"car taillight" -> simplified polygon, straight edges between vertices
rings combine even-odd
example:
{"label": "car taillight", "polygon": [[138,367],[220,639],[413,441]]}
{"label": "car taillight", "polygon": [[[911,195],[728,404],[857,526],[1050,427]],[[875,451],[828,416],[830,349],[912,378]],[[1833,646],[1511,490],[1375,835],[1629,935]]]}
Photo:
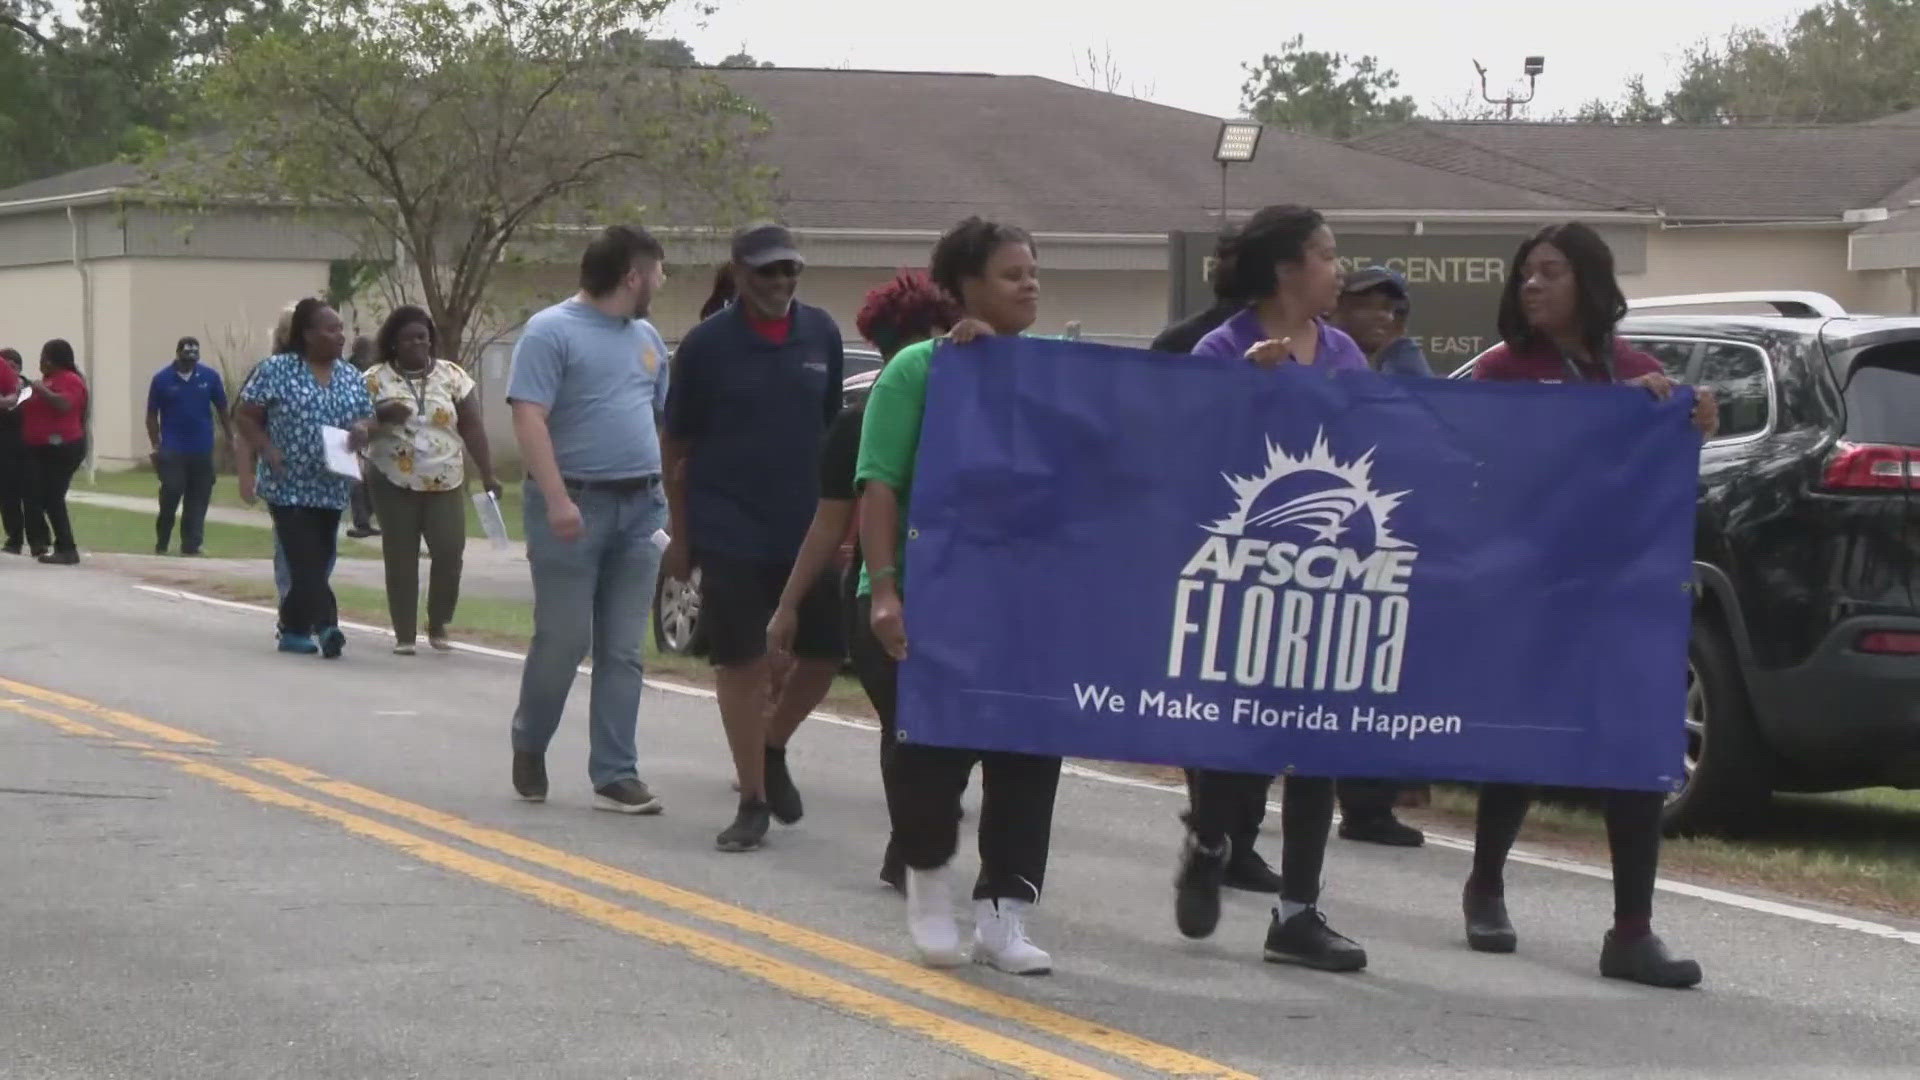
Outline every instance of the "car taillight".
{"label": "car taillight", "polygon": [[1920,656],[1920,632],[1884,631],[1869,631],[1862,634],[1856,642],[1857,652],[1895,655]]}
{"label": "car taillight", "polygon": [[1920,478],[1920,450],[1901,446],[1841,442],[1836,447],[1826,467],[1822,486],[1828,490],[1861,491],[1903,490],[1915,485],[1916,478]]}

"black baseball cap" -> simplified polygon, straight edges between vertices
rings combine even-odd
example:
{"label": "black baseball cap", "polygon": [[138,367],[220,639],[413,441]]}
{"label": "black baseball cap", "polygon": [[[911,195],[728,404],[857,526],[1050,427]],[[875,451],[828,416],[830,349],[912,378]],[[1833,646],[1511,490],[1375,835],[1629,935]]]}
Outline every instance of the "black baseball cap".
{"label": "black baseball cap", "polygon": [[1405,277],[1385,266],[1373,265],[1357,270],[1346,278],[1342,290],[1344,295],[1358,295],[1375,291],[1383,291],[1404,302],[1410,302],[1410,293]]}
{"label": "black baseball cap", "polygon": [[749,226],[738,231],[733,238],[731,250],[732,260],[744,266],[753,269],[780,262],[792,262],[804,267],[805,261],[797,249],[797,243],[792,233],[784,226],[769,223]]}

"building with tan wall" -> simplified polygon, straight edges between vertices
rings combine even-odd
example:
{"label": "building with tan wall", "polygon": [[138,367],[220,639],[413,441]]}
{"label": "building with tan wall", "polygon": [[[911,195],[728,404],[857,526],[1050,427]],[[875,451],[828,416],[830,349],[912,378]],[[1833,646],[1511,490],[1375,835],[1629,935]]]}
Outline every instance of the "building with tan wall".
{"label": "building with tan wall", "polygon": [[[1269,202],[1301,202],[1324,209],[1355,258],[1412,260],[1418,290],[1445,289],[1450,272],[1480,279],[1539,224],[1579,217],[1602,227],[1620,255],[1623,282],[1633,295],[1755,288],[1819,289],[1860,310],[1912,312],[1920,221],[1905,233],[1905,187],[1920,176],[1920,128],[1910,124],[1817,128],[1650,129],[1562,124],[1411,124],[1343,144],[1286,132],[1266,132],[1255,162],[1229,169],[1223,207],[1221,170],[1212,157],[1219,119],[1041,79],[1020,76],[760,69],[716,72],[766,113],[771,129],[752,153],[776,171],[775,215],[798,230],[810,261],[801,295],[832,312],[850,338],[861,297],[902,266],[922,266],[939,231],[969,213],[1019,222],[1037,234],[1043,276],[1043,330],[1078,321],[1087,338],[1139,346],[1200,297],[1181,238],[1204,238]],[[104,468],[144,459],[144,387],[182,334],[200,337],[206,357],[236,375],[265,353],[272,320],[292,299],[321,292],[340,263],[362,257],[353,220],[242,208],[186,215],[142,193],[137,170],[109,164],[0,191],[0,341],[32,356],[47,337],[72,339],[95,389],[94,454]],[[649,221],[669,246],[670,280],[653,316],[670,341],[691,326],[724,249],[708,222]],[[554,300],[573,291],[573,256],[592,224],[571,233],[526,238],[526,258],[501,269],[500,292]],[[494,407],[512,338],[510,328],[477,365]],[[1460,351],[1492,331],[1476,313],[1443,340]],[[377,328],[381,303],[367,298],[347,318],[360,333]]]}

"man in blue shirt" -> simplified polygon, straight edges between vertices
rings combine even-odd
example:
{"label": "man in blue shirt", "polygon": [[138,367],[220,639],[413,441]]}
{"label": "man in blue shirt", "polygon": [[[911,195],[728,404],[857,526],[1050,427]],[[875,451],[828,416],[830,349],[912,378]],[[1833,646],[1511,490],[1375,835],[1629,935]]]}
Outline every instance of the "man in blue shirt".
{"label": "man in blue shirt", "polygon": [[845,655],[845,632],[832,573],[821,574],[799,607],[791,667],[778,673],[768,653],[766,631],[813,519],[819,492],[816,462],[828,426],[840,409],[844,363],[841,332],[827,312],[794,299],[805,262],[789,230],[770,224],[746,228],[734,237],[731,263],[737,300],[686,334],[674,358],[673,389],[667,412],[667,466],[674,525],[665,571],[683,581],[696,561],[701,568],[701,625],[716,672],[718,702],[735,764],[741,799],[736,819],[716,840],[722,851],[750,851],[762,845],[771,816],[791,825],[802,817],[801,798],[786,768],[786,745],[797,726],[820,704]]}
{"label": "man in blue shirt", "polygon": [[232,441],[226,393],[220,373],[200,362],[200,345],[194,337],[183,337],[177,343],[174,361],[151,379],[146,410],[146,424],[151,446],[151,460],[160,479],[160,504],[156,527],[156,554],[168,553],[176,516],[184,499],[184,509],[180,514],[181,554],[195,557],[202,553],[205,520],[215,480],[215,419],[230,445]]}
{"label": "man in blue shirt", "polygon": [[548,786],[544,754],[558,726],[580,662],[592,653],[589,775],[598,809],[630,814],[657,814],[663,806],[638,777],[635,732],[643,684],[642,645],[662,552],[653,537],[668,523],[656,416],[667,404],[667,349],[646,316],[664,277],[662,246],[644,230],[616,225],[590,243],[581,260],[580,293],[529,318],[515,347],[507,395],[525,468],[524,527],[535,598],[534,629],[512,725],[513,784],[523,800],[544,802]]}

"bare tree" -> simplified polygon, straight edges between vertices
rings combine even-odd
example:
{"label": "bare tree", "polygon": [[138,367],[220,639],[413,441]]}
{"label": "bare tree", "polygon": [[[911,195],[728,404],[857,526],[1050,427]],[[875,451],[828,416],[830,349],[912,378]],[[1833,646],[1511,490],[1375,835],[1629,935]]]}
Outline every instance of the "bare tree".
{"label": "bare tree", "polygon": [[1104,43],[1098,50],[1090,46],[1074,59],[1075,79],[1090,89],[1144,100],[1151,99],[1158,86],[1151,82],[1143,84],[1130,79],[1113,55],[1110,43]]}

